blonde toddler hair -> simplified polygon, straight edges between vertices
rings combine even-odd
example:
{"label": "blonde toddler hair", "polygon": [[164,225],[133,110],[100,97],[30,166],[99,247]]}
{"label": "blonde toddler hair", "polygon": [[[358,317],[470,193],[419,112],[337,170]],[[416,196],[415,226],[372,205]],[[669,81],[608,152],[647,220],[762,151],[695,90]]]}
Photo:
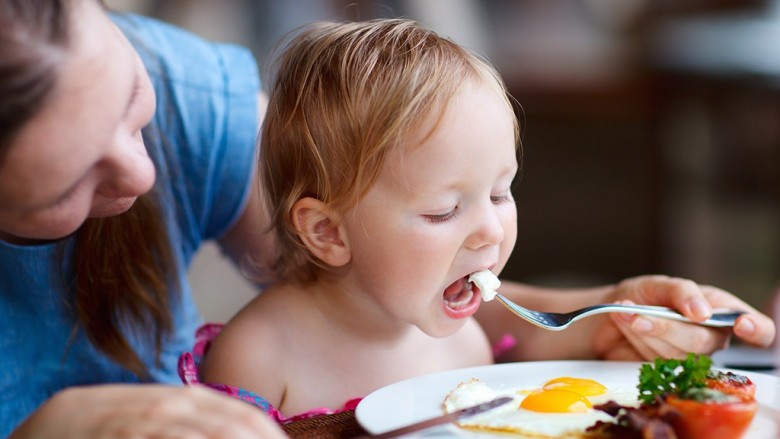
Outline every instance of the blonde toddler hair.
{"label": "blonde toddler hair", "polygon": [[[281,57],[261,135],[261,172],[274,228],[278,238],[279,256],[273,267],[280,278],[305,282],[315,280],[323,264],[308,251],[296,232],[291,214],[294,204],[303,197],[311,197],[340,212],[354,206],[371,188],[389,151],[408,140],[436,116],[468,81],[480,81],[504,97],[509,112],[513,111],[509,95],[497,71],[486,61],[450,40],[407,19],[381,19],[346,23],[320,22],[306,27],[288,44]],[[515,140],[519,143],[518,121],[515,120]]]}

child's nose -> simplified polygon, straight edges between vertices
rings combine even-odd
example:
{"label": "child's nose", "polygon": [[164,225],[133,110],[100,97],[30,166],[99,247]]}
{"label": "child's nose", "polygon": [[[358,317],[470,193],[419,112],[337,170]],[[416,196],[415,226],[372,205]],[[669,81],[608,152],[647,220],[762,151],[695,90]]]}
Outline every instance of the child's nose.
{"label": "child's nose", "polygon": [[495,246],[502,242],[505,236],[504,228],[497,211],[494,209],[484,209],[479,217],[478,226],[470,236],[467,245],[473,249],[478,249],[484,246]]}

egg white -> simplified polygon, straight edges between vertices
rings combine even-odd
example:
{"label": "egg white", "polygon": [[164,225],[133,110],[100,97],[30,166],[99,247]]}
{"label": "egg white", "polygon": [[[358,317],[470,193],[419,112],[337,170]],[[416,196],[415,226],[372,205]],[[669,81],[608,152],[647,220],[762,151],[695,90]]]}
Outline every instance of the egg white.
{"label": "egg white", "polygon": [[[614,419],[603,411],[593,409],[578,413],[546,413],[527,410],[520,407],[520,403],[532,389],[503,390],[499,393],[477,378],[461,383],[446,396],[443,402],[443,411],[447,413],[494,399],[499,396],[511,396],[515,401],[493,410],[458,421],[457,425],[462,428],[483,431],[507,432],[535,438],[575,438],[584,437],[586,429],[599,421],[610,422]],[[612,399],[622,405],[638,406],[636,391],[628,391],[624,389],[609,389],[605,394],[586,397],[595,405]]]}
{"label": "egg white", "polygon": [[469,276],[469,281],[475,284],[481,293],[483,301],[490,301],[494,299],[497,293],[497,290],[501,284],[500,280],[489,270],[484,270],[473,273]]}

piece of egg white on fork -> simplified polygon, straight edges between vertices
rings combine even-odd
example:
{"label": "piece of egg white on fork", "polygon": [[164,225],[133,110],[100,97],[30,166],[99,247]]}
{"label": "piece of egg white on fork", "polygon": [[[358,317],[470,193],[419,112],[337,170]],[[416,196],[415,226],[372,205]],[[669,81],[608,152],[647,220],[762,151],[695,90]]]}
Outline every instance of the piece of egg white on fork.
{"label": "piece of egg white on fork", "polygon": [[483,270],[473,273],[469,277],[469,281],[476,285],[479,289],[481,293],[483,301],[490,301],[494,299],[497,293],[497,290],[501,283],[499,279],[489,270]]}

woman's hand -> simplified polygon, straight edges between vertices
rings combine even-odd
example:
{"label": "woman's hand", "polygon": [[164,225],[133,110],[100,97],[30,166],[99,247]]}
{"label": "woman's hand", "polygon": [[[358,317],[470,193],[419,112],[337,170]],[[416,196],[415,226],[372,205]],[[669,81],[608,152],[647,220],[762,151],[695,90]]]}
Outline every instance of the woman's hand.
{"label": "woman's hand", "polygon": [[[610,360],[650,360],[659,356],[668,358],[682,357],[688,352],[707,354],[726,347],[732,332],[731,328],[713,328],[683,323],[666,319],[614,313],[597,328],[593,341],[593,350],[599,357]],[[663,276],[642,276],[626,280],[618,284],[611,296],[614,300],[626,303],[647,304],[672,307],[694,321],[701,321],[711,316],[713,308],[728,308],[746,311],[745,315],[739,317],[733,329],[734,334],[748,343],[767,348],[775,338],[775,326],[772,320],[733,295],[715,287],[700,285],[688,280]]]}
{"label": "woman's hand", "polygon": [[286,437],[278,426],[260,410],[246,403],[198,386],[177,387],[150,385],[105,385],[71,388],[58,393],[48,401],[13,432],[8,439],[36,438],[45,439],[52,438],[65,439],[98,438],[102,439],[137,438],[257,439],[262,438],[282,438]]}

